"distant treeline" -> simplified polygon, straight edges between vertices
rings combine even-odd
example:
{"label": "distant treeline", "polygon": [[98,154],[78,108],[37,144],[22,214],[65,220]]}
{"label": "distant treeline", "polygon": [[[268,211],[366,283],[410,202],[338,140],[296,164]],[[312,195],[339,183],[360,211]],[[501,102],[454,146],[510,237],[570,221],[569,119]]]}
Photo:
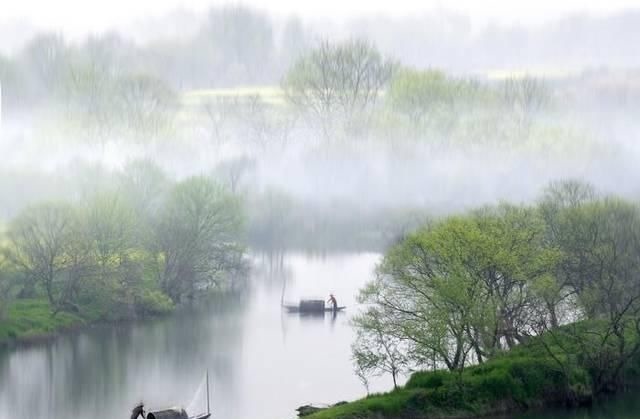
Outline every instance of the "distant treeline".
{"label": "distant treeline", "polygon": [[[25,185],[19,199],[8,200],[0,227],[0,298],[5,309],[12,299],[46,298],[53,312],[63,311],[76,312],[90,308],[107,317],[128,317],[164,311],[177,304],[194,299],[212,289],[224,290],[243,281],[247,269],[246,251],[265,254],[277,260],[289,251],[381,251],[425,221],[427,214],[426,209],[410,208],[357,206],[347,199],[324,204],[314,204],[295,198],[283,190],[272,187],[262,190],[251,172],[251,160],[239,159],[224,162],[205,175],[187,177],[176,181],[150,160],[133,160],[120,170],[110,170],[102,166],[82,165],[46,180],[40,175],[37,180],[27,173],[10,175],[14,181]],[[18,193],[4,188],[3,197],[17,197]]]}
{"label": "distant treeline", "polygon": [[[443,11],[394,17],[364,15],[341,22],[305,20],[296,17],[278,18],[263,10],[243,6],[229,5],[212,8],[203,13],[177,12],[136,25],[126,30],[93,37],[84,44],[99,49],[98,55],[104,61],[106,52],[120,65],[137,73],[147,73],[167,81],[174,89],[187,89],[277,83],[299,52],[320,38],[336,40],[352,37],[365,39],[380,46],[383,53],[390,54],[408,65],[424,68],[434,67],[457,73],[481,72],[529,68],[565,69],[615,67],[637,68],[639,39],[635,29],[640,21],[638,10],[629,10],[606,16],[572,15],[538,26],[491,24],[481,28],[468,16],[450,11]],[[60,51],[86,49],[83,43],[67,42],[67,49],[46,40],[57,36],[44,35],[32,40],[14,55],[23,56],[18,62],[26,62],[28,68],[37,68],[36,64],[45,64],[48,51],[51,63],[61,62]],[[10,28],[0,29],[0,37],[14,38]],[[47,70],[47,66],[40,66],[40,72]],[[28,69],[20,64],[19,70]]]}
{"label": "distant treeline", "polygon": [[136,83],[136,77],[145,76],[143,82],[161,84],[157,87],[177,91],[230,86],[276,84],[286,68],[310,42],[310,36],[299,19],[292,18],[277,27],[266,13],[240,6],[227,6],[213,9],[196,23],[197,28],[188,28],[184,32],[192,35],[175,39],[165,39],[141,45],[115,32],[89,37],[77,42],[66,40],[62,35],[52,32],[38,34],[12,56],[0,56],[0,79],[2,83],[4,100],[8,108],[25,108],[85,89],[92,90],[86,94],[97,94],[106,85]]}
{"label": "distant treeline", "polygon": [[0,314],[4,312],[9,301],[14,298],[26,299],[46,298],[54,315],[61,311],[76,313],[91,312],[91,317],[109,319],[128,318],[167,311],[175,304],[191,300],[211,289],[224,289],[241,276],[245,268],[243,231],[244,215],[242,202],[222,185],[207,177],[191,177],[178,182],[170,182],[158,168],[146,161],[129,164],[108,187],[96,190],[77,201],[42,202],[27,207],[7,223],[2,234],[0,264]]}
{"label": "distant treeline", "polygon": [[[607,106],[639,107],[638,74],[630,71],[621,74],[598,70],[556,81],[510,75],[495,82],[483,76],[455,76],[439,70],[411,66],[409,61],[400,61],[367,37],[332,40],[311,38],[299,20],[291,19],[277,33],[267,15],[242,7],[213,8],[199,30],[188,40],[137,45],[115,34],[94,37],[73,44],[54,34],[39,35],[12,57],[0,57],[0,79],[2,83],[5,119],[20,114],[22,123],[35,125],[29,135],[102,144],[119,141],[144,143],[168,141],[210,143],[246,141],[263,144],[309,141],[318,136],[322,139],[384,139],[391,142],[412,139],[438,144],[466,143],[510,145],[544,141],[546,145],[564,150],[586,140],[586,135],[565,120],[571,110]],[[217,87],[280,86],[275,90],[219,91]]]}

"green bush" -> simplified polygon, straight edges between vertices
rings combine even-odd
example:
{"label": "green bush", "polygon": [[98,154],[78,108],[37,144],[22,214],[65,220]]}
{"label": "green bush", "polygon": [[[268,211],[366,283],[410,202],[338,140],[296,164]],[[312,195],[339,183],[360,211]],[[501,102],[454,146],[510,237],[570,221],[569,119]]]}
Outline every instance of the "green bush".
{"label": "green bush", "polygon": [[439,387],[443,385],[445,381],[450,379],[451,375],[450,371],[441,370],[436,371],[420,371],[413,374],[408,381],[405,386],[407,389],[416,388],[430,389]]}
{"label": "green bush", "polygon": [[14,301],[9,304],[6,317],[0,321],[0,342],[6,340],[24,337],[30,337],[44,335],[60,329],[70,328],[84,323],[84,319],[76,314],[61,312],[53,317],[51,307],[46,299],[20,299]]}
{"label": "green bush", "polygon": [[532,343],[500,355],[482,364],[469,367],[461,373],[444,370],[415,372],[409,379],[404,387],[389,393],[370,396],[366,398],[343,406],[327,409],[310,416],[311,419],[330,419],[337,418],[346,419],[410,417],[468,417],[488,414],[517,406],[523,408],[557,402],[573,394],[582,397],[589,397],[590,392],[588,371],[577,367],[568,372],[568,378],[558,367],[557,362]]}
{"label": "green bush", "polygon": [[478,377],[478,378],[474,383],[473,389],[477,394],[485,396],[489,400],[497,400],[505,398],[512,398],[514,394],[514,391],[517,392],[517,386],[512,377],[507,370],[501,368],[499,369],[494,369],[488,373]]}
{"label": "green bush", "polygon": [[164,293],[158,290],[143,289],[136,298],[136,313],[141,316],[165,314],[170,312],[174,309],[174,305],[171,299]]}

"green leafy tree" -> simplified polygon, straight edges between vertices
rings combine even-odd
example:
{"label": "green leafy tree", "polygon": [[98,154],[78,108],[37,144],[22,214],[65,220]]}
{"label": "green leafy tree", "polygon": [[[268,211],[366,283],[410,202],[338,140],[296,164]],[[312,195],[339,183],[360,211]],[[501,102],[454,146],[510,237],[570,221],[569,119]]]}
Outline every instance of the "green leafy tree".
{"label": "green leafy tree", "polygon": [[479,309],[480,284],[465,274],[463,267],[464,259],[459,259],[453,249],[441,240],[463,240],[471,238],[477,231],[469,221],[461,218],[451,218],[445,224],[428,227],[410,235],[388,252],[378,269],[376,279],[361,291],[360,301],[373,306],[388,331],[409,343],[408,355],[418,364],[431,360],[452,370],[462,368],[472,347],[468,332],[474,312]]}
{"label": "green leafy tree", "polygon": [[423,228],[408,236],[386,254],[377,271],[376,279],[361,291],[361,301],[376,308],[375,313],[385,325],[385,330],[409,343],[409,355],[417,364],[431,362],[455,370],[461,370],[470,359],[480,363],[504,349],[513,347],[530,336],[541,317],[548,317],[540,303],[539,284],[550,276],[559,257],[556,251],[544,246],[544,224],[534,209],[502,205],[495,208],[488,208],[463,216],[451,217]]}
{"label": "green leafy tree", "polygon": [[241,203],[238,199],[217,183],[205,177],[193,177],[176,184],[169,194],[160,214],[156,229],[158,252],[162,265],[160,283],[163,290],[175,301],[194,297],[197,291],[222,283],[227,275],[231,273],[242,264],[243,247],[240,238],[241,228],[243,220]]}
{"label": "green leafy tree", "polygon": [[34,296],[37,283],[42,286],[53,309],[58,310],[68,303],[68,291],[70,274],[76,266],[73,249],[75,230],[77,223],[77,215],[74,209],[68,205],[62,204],[42,204],[27,209],[11,222],[8,233],[10,242],[8,252],[8,258],[24,276],[23,296]]}
{"label": "green leafy tree", "polygon": [[593,393],[599,394],[613,390],[624,383],[622,372],[640,351],[640,211],[636,205],[613,198],[600,198],[595,200],[574,202],[558,211],[554,216],[556,230],[554,238],[564,251],[559,277],[573,298],[571,323],[562,327],[544,329],[548,338],[541,342],[562,368],[569,369],[571,363],[577,363],[589,371]]}
{"label": "green leafy tree", "polygon": [[[395,111],[407,116],[414,125],[420,126],[430,119],[436,120],[441,119],[447,114],[451,114],[455,117],[460,117],[459,113],[465,105],[468,109],[473,105],[479,102],[481,87],[478,83],[468,80],[456,79],[448,76],[443,72],[436,70],[418,70],[407,68],[403,68],[395,74],[391,81],[388,94],[388,100],[391,106]],[[487,99],[486,95],[482,98]]]}
{"label": "green leafy tree", "polygon": [[367,377],[387,373],[391,375],[395,389],[399,388],[397,381],[400,374],[409,371],[409,360],[406,354],[406,349],[402,339],[395,335],[392,330],[385,330],[386,324],[377,310],[373,308],[353,320],[357,333],[355,342],[352,346],[353,360],[358,375],[366,386],[368,382]]}
{"label": "green leafy tree", "polygon": [[121,314],[130,309],[130,317],[134,308],[134,294],[142,279],[143,265],[145,255],[137,240],[136,230],[137,218],[132,207],[127,204],[120,195],[112,192],[99,192],[83,207],[83,220],[85,244],[87,246],[92,266],[90,271],[82,272],[92,281],[86,281],[84,292],[88,303],[95,305],[102,305],[105,310],[119,308],[115,311]]}

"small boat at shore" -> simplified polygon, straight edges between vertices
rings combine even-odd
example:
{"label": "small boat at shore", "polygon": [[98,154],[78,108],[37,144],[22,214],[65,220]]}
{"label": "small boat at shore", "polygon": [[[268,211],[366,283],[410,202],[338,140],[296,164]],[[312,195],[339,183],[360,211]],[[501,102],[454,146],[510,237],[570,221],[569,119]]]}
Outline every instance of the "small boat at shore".
{"label": "small boat at shore", "polygon": [[186,411],[182,408],[169,408],[171,409],[166,409],[148,412],[146,418],[149,419],[206,419],[210,418],[211,414],[209,413],[204,413],[193,416],[189,416]]}
{"label": "small boat at shore", "polygon": [[282,304],[282,306],[286,311],[290,313],[311,314],[320,314],[345,311],[346,306],[342,306],[334,307],[326,306],[324,300],[301,300],[298,305],[292,304]]}
{"label": "small boat at shore", "polygon": [[185,409],[180,407],[174,407],[165,409],[149,411],[146,416],[146,419],[208,419],[211,417],[209,393],[209,376],[207,370],[205,381],[206,379],[206,413],[201,413],[194,415],[189,415]]}

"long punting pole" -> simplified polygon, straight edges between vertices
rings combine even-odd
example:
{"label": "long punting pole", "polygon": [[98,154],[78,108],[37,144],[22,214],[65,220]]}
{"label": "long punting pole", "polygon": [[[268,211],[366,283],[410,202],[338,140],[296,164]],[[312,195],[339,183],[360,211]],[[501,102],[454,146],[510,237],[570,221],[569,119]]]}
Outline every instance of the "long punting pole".
{"label": "long punting pole", "polygon": [[207,400],[207,414],[210,414],[210,409],[209,390],[209,377],[208,370],[207,368],[206,375],[206,382]]}

